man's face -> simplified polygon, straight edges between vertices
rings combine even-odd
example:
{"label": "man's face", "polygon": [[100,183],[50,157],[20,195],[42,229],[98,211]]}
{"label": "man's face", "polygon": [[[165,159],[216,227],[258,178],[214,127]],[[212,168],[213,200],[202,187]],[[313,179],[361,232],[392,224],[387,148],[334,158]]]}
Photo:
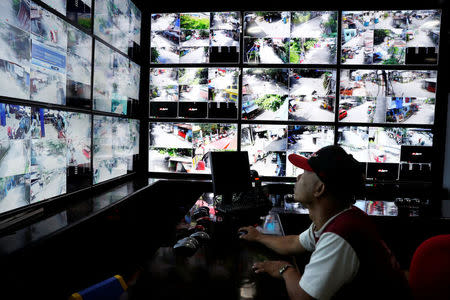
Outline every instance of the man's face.
{"label": "man's face", "polygon": [[308,206],[314,199],[314,192],[316,188],[317,190],[317,185],[321,183],[321,182],[317,175],[313,172],[304,170],[304,173],[299,175],[296,182],[294,190],[294,200],[301,203],[304,207],[308,208]]}

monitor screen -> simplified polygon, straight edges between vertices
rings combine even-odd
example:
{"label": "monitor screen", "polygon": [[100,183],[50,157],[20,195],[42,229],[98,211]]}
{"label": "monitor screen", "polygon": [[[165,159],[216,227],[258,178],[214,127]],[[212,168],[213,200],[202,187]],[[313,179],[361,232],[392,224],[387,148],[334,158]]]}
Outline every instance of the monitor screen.
{"label": "monitor screen", "polygon": [[243,192],[249,190],[251,186],[250,170],[248,154],[245,150],[240,152],[210,152],[211,166],[213,188],[214,194],[218,195],[221,194],[226,194],[239,192]]}
{"label": "monitor screen", "polygon": [[237,151],[237,124],[219,123],[152,123],[149,124],[149,171],[158,172],[178,172],[210,174],[211,170],[208,152],[215,151]]}
{"label": "monitor screen", "polygon": [[23,1],[18,1],[17,5],[10,1],[3,1],[0,5],[0,62],[3,67],[0,70],[0,95],[5,96],[54,104],[85,108],[90,108],[91,75],[91,59],[92,39],[89,35],[69,24],[60,18],[33,2]]}
{"label": "monitor screen", "polygon": [[183,63],[239,63],[239,55],[241,24],[240,12],[198,12],[196,13],[151,13],[151,62],[164,64]]}
{"label": "monitor screen", "polygon": [[0,164],[0,183],[3,187],[0,198],[0,212],[7,211],[73,191],[90,185],[91,171],[90,163],[91,147],[91,116],[87,114],[42,108],[0,103],[0,153],[1,157]]}
{"label": "monitor screen", "polygon": [[401,147],[400,160],[401,162],[416,163],[430,163],[432,162],[433,154],[433,148],[430,146],[412,146],[404,145]]}
{"label": "monitor screen", "polygon": [[139,49],[140,42],[141,22],[141,11],[129,0],[118,1],[108,0],[95,0],[94,29],[94,34],[102,39],[123,53],[133,57],[134,51]]}
{"label": "monitor screen", "polygon": [[121,118],[117,117],[104,116],[94,115],[93,156],[93,184],[95,184],[125,175],[135,170],[136,163],[139,153],[139,120]]}
{"label": "monitor screen", "polygon": [[398,65],[421,64],[436,64],[440,34],[441,14],[441,10],[391,10],[387,11],[342,11],[342,41],[341,45],[342,53],[342,62],[345,64],[383,64]]}
{"label": "monitor screen", "polygon": [[[150,71],[150,106],[159,106],[158,102],[170,102],[178,104],[178,115],[174,117],[187,118],[237,118],[237,107],[239,95],[239,72],[238,68],[152,68]],[[150,117],[158,117],[157,113],[150,112]]]}
{"label": "monitor screen", "polygon": [[253,11],[255,12],[244,12],[244,62],[248,63],[269,64],[283,64],[287,63],[298,64],[331,64],[336,63],[336,48],[338,11]]}
{"label": "monitor screen", "polygon": [[341,70],[340,89],[340,105],[339,109],[340,113],[345,111],[345,116],[339,117],[340,122],[390,123],[413,124],[434,124],[436,96],[436,91],[437,71],[425,70],[353,70]]}
{"label": "monitor screen", "polygon": [[397,180],[399,177],[399,164],[393,163],[368,163],[367,166],[367,170],[366,177],[371,179],[378,180]]}
{"label": "monitor screen", "polygon": [[372,127],[351,126],[347,127],[340,127],[338,130],[338,144],[342,146],[346,151],[354,156],[358,161],[363,162],[392,163],[400,163],[400,150],[403,145],[420,146],[432,146],[433,142],[433,134],[431,129],[417,128],[381,127]]}
{"label": "monitor screen", "polygon": [[95,40],[94,82],[93,101],[93,109],[95,110],[115,113],[130,116],[137,104],[139,97],[140,71],[140,66],[102,43]]}

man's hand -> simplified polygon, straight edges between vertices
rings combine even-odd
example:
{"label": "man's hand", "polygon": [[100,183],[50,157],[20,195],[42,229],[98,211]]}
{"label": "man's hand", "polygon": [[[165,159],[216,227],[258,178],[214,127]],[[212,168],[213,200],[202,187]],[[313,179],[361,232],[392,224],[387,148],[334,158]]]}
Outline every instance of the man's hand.
{"label": "man's hand", "polygon": [[249,241],[259,241],[260,238],[263,234],[258,231],[255,227],[251,226],[245,226],[247,227],[242,227],[238,229],[238,233],[240,231],[246,231],[247,233],[240,236],[239,238],[242,239]]}
{"label": "man's hand", "polygon": [[253,264],[252,269],[253,269],[255,273],[266,273],[271,276],[275,278],[281,278],[283,277],[279,274],[279,270],[284,266],[287,265],[291,265],[291,263],[284,261],[265,261],[261,262],[257,262]]}

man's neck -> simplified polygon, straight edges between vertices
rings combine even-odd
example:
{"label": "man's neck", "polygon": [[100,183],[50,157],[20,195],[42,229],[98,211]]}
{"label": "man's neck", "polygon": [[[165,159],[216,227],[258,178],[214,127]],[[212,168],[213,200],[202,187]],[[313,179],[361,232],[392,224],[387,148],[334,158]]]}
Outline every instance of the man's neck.
{"label": "man's neck", "polygon": [[327,205],[315,205],[309,207],[309,215],[315,226],[316,231],[321,229],[324,224],[331,218],[340,212],[346,209],[347,208],[338,208],[333,206]]}

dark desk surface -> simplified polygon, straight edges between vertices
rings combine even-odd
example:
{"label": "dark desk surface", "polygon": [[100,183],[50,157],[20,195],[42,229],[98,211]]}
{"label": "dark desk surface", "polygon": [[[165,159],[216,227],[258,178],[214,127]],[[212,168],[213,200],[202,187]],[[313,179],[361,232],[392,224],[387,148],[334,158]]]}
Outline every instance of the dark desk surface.
{"label": "dark desk surface", "polygon": [[[253,262],[268,260],[293,260],[289,257],[282,257],[261,244],[253,243],[238,239],[237,230],[241,223],[245,224],[246,220],[227,219],[229,216],[215,216],[212,209],[210,216],[212,221],[206,230],[211,235],[211,240],[202,244],[198,250],[191,256],[178,254],[174,251],[173,246],[178,239],[191,233],[196,224],[190,217],[193,210],[201,206],[213,207],[200,198],[186,216],[175,225],[176,230],[174,236],[168,239],[166,244],[159,248],[148,264],[135,285],[130,288],[129,299],[228,299],[288,299],[283,280],[272,278],[265,274],[255,274],[252,269]],[[248,219],[258,219],[258,229],[265,233],[277,235],[284,235],[278,214],[271,212],[264,216],[253,216]],[[187,228],[191,228],[190,233],[186,233]],[[184,231],[184,235],[179,234]]]}

